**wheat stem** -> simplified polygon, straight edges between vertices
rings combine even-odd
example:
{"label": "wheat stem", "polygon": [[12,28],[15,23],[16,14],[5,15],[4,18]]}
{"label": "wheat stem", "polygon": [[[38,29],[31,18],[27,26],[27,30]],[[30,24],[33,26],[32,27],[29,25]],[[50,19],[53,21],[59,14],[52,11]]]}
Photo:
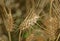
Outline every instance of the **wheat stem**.
{"label": "wheat stem", "polygon": [[8,31],[9,41],[11,41],[11,35],[10,31]]}
{"label": "wheat stem", "polygon": [[21,33],[22,31],[20,29],[19,36],[19,41],[21,41]]}
{"label": "wheat stem", "polygon": [[60,32],[56,40],[57,41],[58,41],[58,40],[60,36]]}
{"label": "wheat stem", "polygon": [[55,0],[50,0],[50,17],[52,14],[52,9],[53,1]]}

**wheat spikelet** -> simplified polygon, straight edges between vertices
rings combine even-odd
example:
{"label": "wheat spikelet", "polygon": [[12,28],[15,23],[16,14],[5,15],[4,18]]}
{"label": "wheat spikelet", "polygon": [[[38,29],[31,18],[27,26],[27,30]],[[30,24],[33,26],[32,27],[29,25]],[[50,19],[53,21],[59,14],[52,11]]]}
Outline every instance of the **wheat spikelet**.
{"label": "wheat spikelet", "polygon": [[19,28],[23,30],[30,27],[32,25],[34,25],[34,22],[35,24],[38,18],[38,16],[33,14],[30,19],[28,19],[22,23],[24,24],[20,25],[24,27]]}
{"label": "wheat spikelet", "polygon": [[[9,15],[7,12],[3,14],[2,15],[4,23],[4,24],[6,27],[7,31],[11,31],[9,32],[13,31],[14,26],[13,25],[14,21],[13,23],[13,19],[10,11],[9,10]],[[4,15],[4,16],[3,17],[3,15]]]}
{"label": "wheat spikelet", "polygon": [[50,2],[50,13],[49,11],[50,15],[50,17],[42,24],[46,25],[48,33],[50,34],[49,37],[49,41],[54,41],[56,38],[56,34],[55,36],[56,31],[58,28],[57,29],[58,25],[58,20],[56,16],[55,14],[54,16],[54,10],[51,9],[53,8],[52,5],[54,0],[50,0],[51,4]]}

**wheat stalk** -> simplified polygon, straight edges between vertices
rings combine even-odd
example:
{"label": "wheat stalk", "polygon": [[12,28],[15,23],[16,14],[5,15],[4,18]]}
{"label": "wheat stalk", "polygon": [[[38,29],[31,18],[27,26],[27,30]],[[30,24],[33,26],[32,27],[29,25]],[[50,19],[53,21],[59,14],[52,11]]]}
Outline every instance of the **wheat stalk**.
{"label": "wheat stalk", "polygon": [[57,38],[56,41],[58,41],[59,37],[60,37],[60,33],[59,33]]}

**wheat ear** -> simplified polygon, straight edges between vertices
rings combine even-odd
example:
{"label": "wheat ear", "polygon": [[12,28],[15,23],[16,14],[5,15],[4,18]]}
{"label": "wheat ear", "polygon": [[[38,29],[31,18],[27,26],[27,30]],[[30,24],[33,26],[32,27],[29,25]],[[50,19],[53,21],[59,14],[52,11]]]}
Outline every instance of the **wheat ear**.
{"label": "wheat ear", "polygon": [[3,12],[5,13],[1,14],[4,22],[4,24],[8,33],[9,39],[9,41],[11,41],[11,33],[9,32],[12,32],[14,27],[13,24],[13,19],[11,14],[11,10],[9,9],[8,8],[9,12],[8,14],[7,11],[5,7],[3,7]]}

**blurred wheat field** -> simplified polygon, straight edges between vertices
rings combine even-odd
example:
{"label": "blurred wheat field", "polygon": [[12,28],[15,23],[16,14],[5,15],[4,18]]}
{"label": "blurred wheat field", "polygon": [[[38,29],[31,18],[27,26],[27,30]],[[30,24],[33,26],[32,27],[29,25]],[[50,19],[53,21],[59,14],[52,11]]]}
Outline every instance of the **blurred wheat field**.
{"label": "blurred wheat field", "polygon": [[0,41],[60,41],[60,0],[0,0]]}

